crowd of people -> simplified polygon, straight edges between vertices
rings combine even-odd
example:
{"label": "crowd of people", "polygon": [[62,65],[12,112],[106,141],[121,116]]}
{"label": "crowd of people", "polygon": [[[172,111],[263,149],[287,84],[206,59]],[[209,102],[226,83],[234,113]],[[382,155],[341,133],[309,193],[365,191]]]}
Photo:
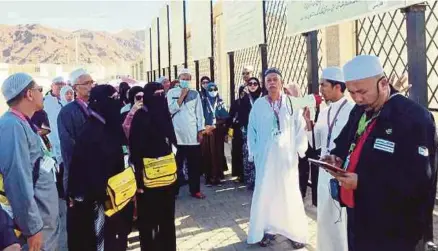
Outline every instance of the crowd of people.
{"label": "crowd of people", "polygon": [[[247,243],[267,247],[278,234],[289,239],[294,249],[304,248],[308,240],[307,219],[303,203],[310,171],[312,176],[314,203],[317,208],[317,251],[413,251],[433,239],[432,216],[436,192],[437,142],[435,122],[429,111],[399,93],[404,80],[387,79],[378,57],[363,55],[354,58],[342,67],[329,67],[323,70],[320,82],[320,94],[300,95],[298,86],[284,84],[282,72],[275,67],[264,71],[262,81],[253,75],[252,66],[243,67],[241,83],[236,90],[237,97],[228,108],[219,94],[220,86],[205,76],[200,79],[201,90],[190,89],[192,76],[188,69],[182,69],[175,81],[162,77],[143,86],[97,84],[85,69],[77,69],[70,74],[69,81],[59,76],[53,79],[50,91],[43,96],[43,88],[27,73],[16,73],[6,79],[1,89],[10,109],[0,119],[0,250],[55,251],[64,246],[73,251],[127,251],[128,237],[133,227],[138,228],[141,250],[176,251],[175,206],[182,186],[188,184],[190,196],[196,199],[206,199],[200,184],[203,176],[207,187],[222,186],[228,169],[224,144],[231,141],[231,175],[253,192]],[[344,95],[347,89],[352,99]]]}

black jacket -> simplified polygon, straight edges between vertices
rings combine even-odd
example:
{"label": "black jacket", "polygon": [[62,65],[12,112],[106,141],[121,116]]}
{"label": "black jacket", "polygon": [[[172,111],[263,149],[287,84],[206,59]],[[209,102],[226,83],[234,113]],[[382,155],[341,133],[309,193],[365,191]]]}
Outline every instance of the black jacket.
{"label": "black jacket", "polygon": [[144,171],[143,158],[156,158],[166,156],[172,152],[171,144],[176,145],[176,138],[172,122],[169,113],[165,114],[153,114],[145,109],[139,109],[135,114],[131,124],[129,140],[129,147],[131,156],[131,160],[135,168],[137,184],[138,188],[144,188],[143,175]]}
{"label": "black jacket", "polygon": [[[381,250],[414,251],[416,245],[425,233],[426,226],[431,218],[436,192],[436,152],[437,144],[435,123],[430,112],[416,103],[401,95],[395,95],[384,105],[372,131],[364,144],[356,170],[358,177],[358,186],[354,193],[355,198],[354,219],[355,251],[379,251]],[[363,107],[355,106],[351,112],[349,120],[336,140],[336,147],[331,153],[345,160],[349,152],[350,145],[354,140],[358,123],[364,111]],[[383,142],[390,147],[382,149],[377,142]]]}

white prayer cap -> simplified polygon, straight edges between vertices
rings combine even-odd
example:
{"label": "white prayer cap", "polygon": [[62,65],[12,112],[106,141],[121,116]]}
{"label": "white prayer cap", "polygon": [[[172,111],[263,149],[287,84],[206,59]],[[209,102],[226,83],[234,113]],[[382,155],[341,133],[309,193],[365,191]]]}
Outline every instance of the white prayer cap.
{"label": "white prayer cap", "polygon": [[52,83],[65,83],[65,81],[63,77],[61,76],[57,76],[59,77],[55,77],[52,81]]}
{"label": "white prayer cap", "polygon": [[322,72],[322,79],[331,80],[339,82],[345,83],[344,79],[344,75],[342,69],[339,67],[326,67]]}
{"label": "white prayer cap", "polygon": [[84,69],[80,68],[78,69],[74,70],[76,71],[71,72],[69,77],[72,84],[72,85],[76,85],[77,84],[77,80],[82,76],[85,75],[89,75],[89,73]]}
{"label": "white prayer cap", "polygon": [[248,66],[244,66],[243,71],[242,69],[242,73],[244,71],[253,72],[254,70],[253,66],[249,65]]}
{"label": "white prayer cap", "polygon": [[354,58],[345,64],[343,68],[344,76],[345,81],[352,81],[364,79],[372,77],[377,76],[384,73],[382,65],[378,57],[371,55],[359,55]]}
{"label": "white prayer cap", "polygon": [[168,78],[164,76],[160,77],[157,81],[158,83],[163,84],[164,81],[167,80],[168,80]]}
{"label": "white prayer cap", "polygon": [[191,75],[190,70],[186,68],[182,68],[179,72],[178,76],[180,76],[184,74],[188,74]]}
{"label": "white prayer cap", "polygon": [[31,76],[26,73],[15,73],[7,78],[3,83],[2,88],[1,86],[2,93],[6,101],[10,101],[23,91],[33,80]]}

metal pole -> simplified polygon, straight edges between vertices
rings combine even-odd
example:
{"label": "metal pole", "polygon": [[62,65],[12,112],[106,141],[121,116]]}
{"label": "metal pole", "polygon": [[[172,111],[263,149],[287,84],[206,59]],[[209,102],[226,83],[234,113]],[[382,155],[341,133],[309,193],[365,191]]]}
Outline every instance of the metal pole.
{"label": "metal pole", "polygon": [[417,4],[406,8],[402,11],[406,13],[407,48],[408,67],[408,81],[413,85],[409,92],[409,98],[427,108],[428,106],[428,97],[427,74],[426,39],[425,32],[425,16],[426,4]]}
{"label": "metal pole", "polygon": [[175,79],[178,79],[178,70],[177,65],[174,65],[174,75]]}
{"label": "metal pole", "polygon": [[235,66],[234,59],[234,52],[228,52],[229,59],[230,75],[230,103],[232,103],[235,99],[235,74],[234,70]]}
{"label": "metal pole", "polygon": [[[267,48],[267,44],[261,44],[259,45],[261,56],[262,72],[262,76],[267,69],[268,67],[268,58],[267,60],[268,53]],[[265,87],[264,78],[261,79],[261,80],[263,87],[264,89]]]}
{"label": "metal pole", "polygon": [[158,75],[160,75],[161,71],[161,63],[160,54],[161,56],[160,47],[160,32],[159,17],[157,17],[157,44],[158,42],[157,46],[158,50],[157,52],[158,58]]}
{"label": "metal pole", "polygon": [[184,28],[183,26],[184,32],[184,67],[187,68],[188,68],[188,59],[187,42],[187,35],[186,14],[186,0],[183,0],[183,22]]}
{"label": "metal pole", "polygon": [[210,78],[213,83],[215,78],[214,69],[214,27],[213,4],[213,0],[210,0],[210,13],[211,31],[211,57],[209,57],[210,69]]}
{"label": "metal pole", "polygon": [[167,5],[167,23],[168,41],[168,66],[169,76],[169,80],[171,80],[171,50],[170,33],[170,20],[169,5]]}
{"label": "metal pole", "polygon": [[307,56],[307,67],[308,89],[308,94],[312,93],[317,94],[319,93],[319,86],[318,81],[319,83],[318,68],[318,44],[317,31],[313,31],[303,34],[306,38]]}
{"label": "metal pole", "polygon": [[200,76],[199,71],[199,60],[195,60],[194,62],[195,66],[195,70],[196,86],[196,90],[200,91],[200,86],[199,79],[200,81],[199,77],[200,78],[199,74]]}
{"label": "metal pole", "polygon": [[[149,28],[149,37],[150,39],[149,44],[150,42],[149,49],[150,64],[151,78],[152,76],[153,67],[152,58],[152,35],[151,28]],[[152,79],[151,80],[152,82]]]}

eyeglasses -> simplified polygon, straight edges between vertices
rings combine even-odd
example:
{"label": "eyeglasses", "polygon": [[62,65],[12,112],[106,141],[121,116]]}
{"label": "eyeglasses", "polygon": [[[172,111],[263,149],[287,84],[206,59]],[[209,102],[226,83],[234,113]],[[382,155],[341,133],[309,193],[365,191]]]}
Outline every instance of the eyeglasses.
{"label": "eyeglasses", "polygon": [[81,86],[87,86],[85,85],[89,86],[94,84],[95,83],[94,80],[91,80],[87,81],[81,84],[75,84]]}
{"label": "eyeglasses", "polygon": [[210,88],[209,91],[218,91],[218,88]]}
{"label": "eyeglasses", "polygon": [[31,90],[36,90],[42,93],[43,91],[43,87],[33,87],[35,88],[31,88]]}
{"label": "eyeglasses", "polygon": [[258,83],[254,81],[255,82],[248,82],[248,84],[246,85],[251,86],[258,86],[259,84]]}
{"label": "eyeglasses", "polygon": [[62,82],[56,82],[53,84],[58,85],[66,85],[66,83]]}

